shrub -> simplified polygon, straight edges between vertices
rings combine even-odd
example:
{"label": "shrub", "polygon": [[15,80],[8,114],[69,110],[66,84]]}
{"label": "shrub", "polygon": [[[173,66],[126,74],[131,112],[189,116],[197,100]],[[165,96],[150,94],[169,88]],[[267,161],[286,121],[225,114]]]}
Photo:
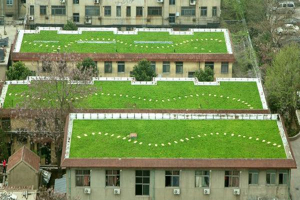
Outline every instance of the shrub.
{"label": "shrub", "polygon": [[137,65],[134,66],[132,76],[133,78],[134,76],[137,81],[151,81],[153,78],[154,77],[158,76],[157,75],[154,70],[154,69],[151,68],[151,64],[150,62],[146,60],[141,60],[143,61],[139,61]]}
{"label": "shrub", "polygon": [[26,76],[31,76],[35,75],[34,72],[32,72],[27,68],[23,62],[17,62],[12,65],[14,66],[10,66],[8,71],[6,73],[7,79],[10,80],[24,80],[28,77]]}
{"label": "shrub", "polygon": [[209,82],[214,81],[214,72],[210,67],[206,67],[205,70],[200,69],[199,71],[196,71],[194,76],[199,80],[197,81],[205,82]]}
{"label": "shrub", "polygon": [[69,20],[67,20],[67,24],[64,25],[63,29],[66,30],[78,30],[78,29],[77,25],[73,22]]}
{"label": "shrub", "polygon": [[92,73],[93,76],[98,76],[98,71],[96,62],[95,62],[90,58],[85,58],[83,61],[77,64],[78,69],[80,69],[82,73],[83,72],[88,72]]}

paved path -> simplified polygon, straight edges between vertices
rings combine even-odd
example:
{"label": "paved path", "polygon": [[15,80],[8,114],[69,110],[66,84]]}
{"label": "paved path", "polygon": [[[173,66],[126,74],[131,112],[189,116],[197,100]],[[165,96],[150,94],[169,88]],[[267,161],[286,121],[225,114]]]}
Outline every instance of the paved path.
{"label": "paved path", "polygon": [[291,190],[292,200],[300,200],[300,138],[299,138],[294,141],[291,141],[291,144],[295,158],[297,163],[298,169],[293,169],[291,173]]}

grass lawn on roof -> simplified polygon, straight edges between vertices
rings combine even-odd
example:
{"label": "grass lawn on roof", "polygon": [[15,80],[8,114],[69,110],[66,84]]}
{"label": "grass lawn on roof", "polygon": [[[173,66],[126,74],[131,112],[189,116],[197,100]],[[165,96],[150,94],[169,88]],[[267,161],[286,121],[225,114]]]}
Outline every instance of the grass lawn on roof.
{"label": "grass lawn on roof", "polygon": [[[29,52],[44,53],[69,52],[74,53],[227,53],[227,51],[224,34],[223,32],[204,33],[194,33],[194,35],[171,35],[167,32],[139,32],[138,35],[123,35],[113,34],[113,32],[82,32],[82,34],[75,35],[63,34],[57,34],[57,31],[41,31],[40,34],[24,34],[20,52],[25,53]],[[136,43],[138,42],[145,42],[143,43]]]}
{"label": "grass lawn on roof", "polygon": [[[72,137],[71,141],[70,158],[174,158],[286,158],[282,142],[276,122],[277,121],[264,121],[260,120],[256,121],[244,120],[120,120],[74,120]],[[138,136],[135,143],[127,137],[131,133],[137,133]],[[276,143],[276,146],[272,145]]]}
{"label": "grass lawn on roof", "polygon": [[[95,81],[95,85],[97,88],[97,92],[83,99],[79,102],[74,101],[74,106],[78,108],[111,109],[109,108],[118,109],[251,109],[262,109],[262,105],[257,87],[256,82],[221,82],[219,86],[195,86],[193,82],[161,82],[160,80],[156,86],[143,86],[131,85],[131,81]],[[21,98],[22,93],[26,94],[28,87],[27,85],[9,85],[4,105],[4,108],[12,108],[26,99],[24,94]],[[49,104],[48,99],[44,101],[35,99],[36,105],[44,103]],[[51,103],[55,103],[54,99],[52,99]]]}

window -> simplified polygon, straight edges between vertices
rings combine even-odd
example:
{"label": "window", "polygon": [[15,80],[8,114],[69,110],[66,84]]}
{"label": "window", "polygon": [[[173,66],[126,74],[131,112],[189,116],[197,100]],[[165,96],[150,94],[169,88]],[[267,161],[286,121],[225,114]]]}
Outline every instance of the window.
{"label": "window", "polygon": [[106,186],[120,186],[120,170],[106,170]]}
{"label": "window", "polygon": [[1,123],[1,124],[3,131],[10,131],[11,129],[11,122],[10,118],[2,118]]}
{"label": "window", "polygon": [[239,171],[225,171],[225,187],[239,187]]}
{"label": "window", "polygon": [[188,78],[194,78],[195,76],[195,72],[188,72]]}
{"label": "window", "polygon": [[116,6],[116,15],[117,17],[121,17],[121,6]]}
{"label": "window", "polygon": [[212,69],[213,71],[214,69],[214,62],[205,62],[205,68],[208,67]]}
{"label": "window", "polygon": [[180,171],[166,171],[165,174],[165,186],[168,187],[179,187],[179,185]]}
{"label": "window", "polygon": [[289,180],[288,175],[288,170],[280,170],[279,173],[279,184],[287,184],[288,182],[288,178]]}
{"label": "window", "polygon": [[66,7],[64,6],[52,6],[51,9],[51,14],[54,15],[66,15]]}
{"label": "window", "polygon": [[47,15],[47,6],[42,6],[41,4],[40,9],[40,15]]}
{"label": "window", "polygon": [[148,16],[161,16],[162,14],[162,7],[148,7]]}
{"label": "window", "polygon": [[124,73],[125,71],[125,62],[120,62],[116,63],[118,64],[118,73]]}
{"label": "window", "polygon": [[195,7],[181,7],[181,15],[184,16],[195,16]]}
{"label": "window", "polygon": [[51,63],[48,61],[43,61],[42,64],[42,72],[44,72],[48,73],[52,71],[51,67]]}
{"label": "window", "polygon": [[136,16],[138,17],[143,16],[143,7],[136,7]]}
{"label": "window", "polygon": [[150,65],[151,68],[155,73],[156,69],[156,62],[152,61]]}
{"label": "window", "polygon": [[30,5],[30,15],[34,15],[34,5]]}
{"label": "window", "polygon": [[99,16],[100,14],[100,7],[98,6],[85,6],[85,16]]}
{"label": "window", "polygon": [[131,16],[131,8],[132,7],[128,6],[126,8],[126,16],[129,17]]}
{"label": "window", "polygon": [[196,171],[195,174],[195,187],[209,187],[210,177],[210,172],[208,171]]}
{"label": "window", "polygon": [[276,184],[276,171],[274,170],[268,170],[266,176],[266,184],[271,185],[272,184]]}
{"label": "window", "polygon": [[175,5],[175,0],[169,0],[169,5]]}
{"label": "window", "polygon": [[148,170],[137,170],[136,172],[135,195],[149,195],[150,177],[150,171]]}
{"label": "window", "polygon": [[8,5],[13,5],[13,0],[7,0],[6,3]]}
{"label": "window", "polygon": [[170,73],[170,62],[163,62],[163,73]]}
{"label": "window", "polygon": [[248,181],[249,185],[259,184],[258,183],[259,174],[257,170],[253,170],[249,171],[249,183]]}
{"label": "window", "polygon": [[111,6],[104,6],[104,15],[107,16],[111,16]]}
{"label": "window", "polygon": [[201,7],[201,16],[207,16],[207,7]]}
{"label": "window", "polygon": [[73,4],[79,4],[79,0],[73,0]]}
{"label": "window", "polygon": [[35,123],[36,127],[37,130],[41,131],[46,129],[46,121],[47,120],[43,119],[37,118],[39,119],[35,119]]}
{"label": "window", "polygon": [[80,17],[79,13],[73,13],[73,22],[75,22],[79,23],[80,21]]}
{"label": "window", "polygon": [[76,186],[90,186],[90,170],[76,170]]}
{"label": "window", "polygon": [[221,65],[221,73],[224,74],[228,74],[229,63],[227,62],[222,62]]}
{"label": "window", "polygon": [[112,73],[112,62],[107,61],[104,63],[105,71],[104,69],[105,73]]}
{"label": "window", "polygon": [[212,7],[212,16],[217,16],[217,7],[213,6],[215,7]]}
{"label": "window", "polygon": [[175,14],[171,14],[170,12],[169,17],[169,23],[175,23],[176,18],[175,20]]}
{"label": "window", "polygon": [[177,73],[182,74],[183,72],[183,62],[178,62],[174,63],[176,64],[176,73],[179,74]]}

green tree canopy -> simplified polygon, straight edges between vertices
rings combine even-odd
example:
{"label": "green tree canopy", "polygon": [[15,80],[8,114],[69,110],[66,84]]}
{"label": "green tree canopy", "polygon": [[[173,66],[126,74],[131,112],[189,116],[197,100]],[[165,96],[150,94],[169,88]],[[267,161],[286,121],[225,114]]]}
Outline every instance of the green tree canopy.
{"label": "green tree canopy", "polygon": [[77,64],[78,70],[79,68],[82,72],[86,71],[90,71],[94,76],[98,76],[98,71],[96,62],[93,61],[92,58],[88,58],[90,57],[86,58],[81,62]]}
{"label": "green tree canopy", "polygon": [[63,29],[66,30],[78,30],[78,28],[76,24],[70,20],[67,20],[67,24],[64,25]]}
{"label": "green tree canopy", "polygon": [[205,70],[200,69],[199,71],[196,71],[194,76],[199,80],[197,81],[205,82],[209,82],[214,81],[214,71],[209,67],[205,67]]}
{"label": "green tree canopy", "polygon": [[8,151],[6,143],[5,133],[4,132],[1,128],[0,130],[0,161],[1,163],[4,159],[8,160]]}
{"label": "green tree canopy", "polygon": [[14,66],[10,66],[8,71],[6,73],[7,79],[10,80],[24,80],[29,76],[35,75],[34,72],[32,72],[27,68],[23,62],[17,62],[12,65]]}
{"label": "green tree canopy", "polygon": [[146,60],[140,60],[137,65],[134,66],[132,76],[133,78],[134,76],[137,81],[150,81],[155,77],[158,75],[154,72],[156,71],[151,67],[151,62],[150,62]]}

